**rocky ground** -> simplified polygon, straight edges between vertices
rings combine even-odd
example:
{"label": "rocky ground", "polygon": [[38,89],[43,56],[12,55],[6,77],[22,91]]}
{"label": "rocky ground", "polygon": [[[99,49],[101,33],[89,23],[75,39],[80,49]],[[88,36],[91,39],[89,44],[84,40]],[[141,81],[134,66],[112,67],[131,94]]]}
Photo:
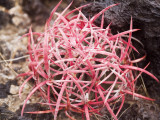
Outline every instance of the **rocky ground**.
{"label": "rocky ground", "polygon": [[[33,31],[43,31],[45,21],[48,17],[51,10],[57,4],[58,0],[45,0],[47,1],[39,0],[6,0],[4,3],[4,0],[0,0],[0,60],[0,120],[51,120],[54,116],[51,114],[42,114],[40,115],[24,114],[24,118],[20,116],[21,107],[22,107],[24,100],[31,89],[31,85],[29,84],[26,85],[22,93],[22,97],[20,100],[18,93],[20,86],[24,80],[17,78],[17,75],[24,72],[28,70],[27,63],[27,38],[20,39],[21,36],[28,32],[29,27],[32,25]],[[159,100],[160,95],[154,91],[159,91],[158,85],[156,84],[151,85],[151,81],[147,86],[147,90],[150,91],[149,95],[157,100],[156,102],[152,103],[148,101],[140,100],[134,100],[130,99],[126,102],[122,112],[119,117],[119,120],[160,120],[160,98]],[[45,110],[46,108],[36,103],[42,99],[38,97],[38,94],[35,94],[28,102],[27,106],[25,111],[30,111]],[[97,116],[99,115],[92,116],[92,120],[104,120],[109,119],[107,112],[104,108],[103,112],[103,116]],[[140,93],[146,95],[147,92],[144,92],[144,85],[140,81],[138,88]],[[73,8],[87,2],[82,0],[78,1],[75,0],[72,7]],[[71,0],[66,0],[61,6],[58,10],[59,11],[63,10],[67,4]],[[66,117],[62,111],[59,115],[58,120],[66,120]],[[73,114],[74,118],[81,120],[81,115]],[[101,0],[103,1],[98,1],[98,5],[105,1]],[[100,10],[99,6],[96,10]],[[91,8],[87,8],[88,10]]]}

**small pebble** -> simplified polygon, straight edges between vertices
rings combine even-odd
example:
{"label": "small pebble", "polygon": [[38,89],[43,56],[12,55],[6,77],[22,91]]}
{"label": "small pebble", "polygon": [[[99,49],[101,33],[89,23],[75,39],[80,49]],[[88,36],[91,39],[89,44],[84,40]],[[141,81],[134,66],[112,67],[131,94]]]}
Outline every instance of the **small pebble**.
{"label": "small pebble", "polygon": [[19,87],[14,85],[11,85],[10,89],[10,93],[13,94],[18,94],[19,90]]}

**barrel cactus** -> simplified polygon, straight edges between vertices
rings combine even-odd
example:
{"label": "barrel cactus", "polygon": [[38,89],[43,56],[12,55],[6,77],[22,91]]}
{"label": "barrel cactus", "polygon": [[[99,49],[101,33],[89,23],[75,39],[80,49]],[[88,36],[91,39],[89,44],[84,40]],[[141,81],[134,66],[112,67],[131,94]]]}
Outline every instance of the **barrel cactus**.
{"label": "barrel cactus", "polygon": [[[44,111],[38,111],[34,113],[45,113],[52,112],[54,116],[54,120],[56,120],[59,110],[64,110],[66,115],[71,119],[75,119],[68,113],[74,112],[83,114],[87,120],[89,120],[92,115],[96,113],[101,115],[101,110],[105,107],[110,115],[116,120],[123,106],[127,94],[148,100],[153,100],[153,99],[140,95],[135,92],[135,83],[141,74],[145,73],[152,77],[158,81],[156,77],[144,69],[134,66],[134,63],[141,61],[144,57],[133,60],[131,59],[130,54],[132,50],[138,52],[138,50],[133,46],[131,41],[133,32],[137,31],[139,29],[132,29],[132,18],[129,31],[122,32],[114,35],[111,33],[110,24],[105,29],[103,26],[104,22],[103,18],[104,16],[104,12],[110,8],[115,6],[115,4],[108,7],[89,19],[85,17],[81,10],[85,5],[66,13],[67,9],[71,6],[71,4],[61,13],[57,13],[56,10],[62,1],[61,0],[53,10],[45,25],[45,29],[43,33],[34,32],[30,29],[28,34],[24,35],[28,37],[28,44],[29,64],[29,71],[19,76],[29,76],[22,85],[19,92],[20,95],[25,84],[31,80],[35,82],[32,90],[29,94],[24,103],[22,110],[22,116],[27,102],[35,92],[39,92],[44,100],[45,105],[47,105],[50,110]],[[102,16],[101,26],[96,26],[93,21]],[[125,40],[121,37],[128,34],[129,38]],[[58,16],[52,23],[52,18],[54,14]],[[120,103],[118,107],[112,107],[118,102]],[[135,71],[139,71],[137,75],[134,74]]]}

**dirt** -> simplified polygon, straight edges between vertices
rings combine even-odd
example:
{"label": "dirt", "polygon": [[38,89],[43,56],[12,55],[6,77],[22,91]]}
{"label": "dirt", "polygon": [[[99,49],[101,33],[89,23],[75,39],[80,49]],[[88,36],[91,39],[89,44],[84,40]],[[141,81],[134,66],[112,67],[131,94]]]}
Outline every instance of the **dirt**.
{"label": "dirt", "polygon": [[[25,85],[24,89],[22,92],[21,100],[19,97],[18,90],[23,81],[19,78],[16,78],[18,74],[26,72],[28,69],[27,64],[28,66],[27,57],[27,38],[20,39],[21,36],[28,32],[29,27],[32,25],[33,30],[38,32],[43,31],[44,27],[45,20],[47,19],[52,8],[57,4],[58,0],[56,1],[48,0],[44,2],[43,0],[26,0],[23,2],[19,0],[15,0],[15,3],[11,0],[7,0],[6,3],[0,0],[0,16],[2,16],[0,20],[0,79],[0,120],[50,120],[54,117],[51,113],[47,114],[39,114],[41,115],[33,114],[27,114],[26,112],[22,118],[20,115],[23,103],[29,92],[32,88],[30,84]],[[160,101],[152,102],[145,101],[140,99],[138,100],[132,100],[132,98],[126,102],[120,115],[118,120],[160,120]],[[49,108],[36,103],[41,101],[42,99],[38,97],[38,93],[31,97],[26,106],[25,111],[32,111],[45,110]],[[109,120],[111,119],[106,109],[101,110],[102,116],[96,114],[91,116],[91,120]],[[160,97],[153,91],[159,90],[160,88],[156,86],[148,86],[148,89],[154,94],[150,95]],[[58,116],[58,120],[70,120],[65,115],[63,111],[61,111]],[[76,120],[81,120],[82,118],[81,114],[70,113]],[[140,82],[139,92],[145,94],[144,90]],[[66,5],[66,3],[62,3],[61,7],[57,10],[61,11]],[[23,58],[17,60],[15,59],[20,57]],[[75,6],[78,6],[78,4],[74,3]]]}

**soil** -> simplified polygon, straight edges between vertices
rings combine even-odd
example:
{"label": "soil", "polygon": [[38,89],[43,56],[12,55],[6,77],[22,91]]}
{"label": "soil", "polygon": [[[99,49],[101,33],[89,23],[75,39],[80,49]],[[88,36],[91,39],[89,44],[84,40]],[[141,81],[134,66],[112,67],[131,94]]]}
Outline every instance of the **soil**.
{"label": "soil", "polygon": [[[21,110],[23,103],[29,92],[32,88],[30,84],[25,85],[22,93],[21,100],[19,97],[18,91],[23,81],[19,78],[16,78],[18,74],[26,72],[28,69],[27,64],[28,66],[27,57],[27,38],[20,39],[21,36],[28,32],[29,27],[32,25],[33,31],[39,32],[43,31],[45,22],[48,17],[50,12],[58,2],[60,0],[46,0],[45,2],[42,0],[14,0],[16,1],[10,0],[0,0],[0,17],[1,15],[0,22],[0,120],[49,120],[53,119],[53,115],[51,113],[47,114],[29,114],[25,113],[23,117],[20,116]],[[156,84],[152,85],[148,84],[147,88],[150,92],[151,97],[157,98],[157,102],[151,102],[140,99],[133,100],[132,98],[128,99],[125,104],[121,113],[118,120],[160,120],[160,97],[155,91],[160,91],[159,85]],[[33,111],[44,110],[48,109],[48,108],[37,103],[41,101],[42,99],[38,97],[38,93],[35,93],[28,102],[24,112],[29,111],[29,112]],[[102,116],[96,115],[92,115],[90,120],[109,120],[111,119],[106,109],[101,110]],[[61,111],[58,116],[58,120],[70,120],[65,115],[63,111]],[[82,114],[70,113],[75,119],[79,120],[83,119],[81,115]],[[143,88],[142,82],[140,82],[138,88],[139,92],[146,95]],[[58,10],[59,11],[63,10],[68,3],[63,2],[61,6]],[[79,3],[74,2],[72,7],[80,5],[84,0],[80,0]],[[21,58],[22,59],[16,59]]]}

